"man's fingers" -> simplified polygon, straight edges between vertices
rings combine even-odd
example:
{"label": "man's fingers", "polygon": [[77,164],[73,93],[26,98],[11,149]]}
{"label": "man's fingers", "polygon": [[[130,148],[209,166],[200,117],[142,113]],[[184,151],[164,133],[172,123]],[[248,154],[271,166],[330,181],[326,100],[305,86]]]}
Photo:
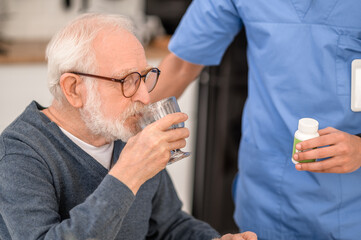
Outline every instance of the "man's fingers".
{"label": "man's fingers", "polygon": [[187,114],[179,112],[177,113],[175,113],[169,114],[153,123],[151,125],[155,126],[160,130],[164,131],[168,129],[173,125],[175,125],[179,123],[185,122],[188,118]]}
{"label": "man's fingers", "polygon": [[[300,163],[296,164],[296,169],[302,171],[321,172],[329,172],[331,168],[332,169],[340,168],[337,158],[331,158],[321,161],[314,162],[308,163]],[[333,172],[335,171],[334,169]]]}
{"label": "man's fingers", "polygon": [[173,142],[169,143],[169,145],[168,146],[170,151],[173,150],[184,148],[186,146],[186,142],[183,138],[182,140],[180,140]]}
{"label": "man's fingers", "polygon": [[257,234],[256,234],[253,232],[243,232],[242,235],[245,240],[257,240]]}
{"label": "man's fingers", "polygon": [[248,231],[247,232],[243,232],[242,235],[245,240],[257,240],[257,236],[256,233]]}
{"label": "man's fingers", "polygon": [[336,129],[332,127],[326,127],[328,128],[320,129],[318,132],[320,136],[332,133],[339,131],[339,130]]}
{"label": "man's fingers", "polygon": [[326,135],[325,135],[307,140],[304,141],[299,143],[296,145],[296,149],[301,150],[313,149],[314,148],[324,146],[335,144],[337,142],[335,138],[334,138],[328,134]]}
{"label": "man's fingers", "polygon": [[189,137],[189,130],[186,128],[178,128],[180,129],[175,129],[169,130],[166,132],[168,143],[169,141],[169,146],[168,144],[169,150],[171,150],[180,149],[185,147],[186,146],[186,142],[185,138]]}
{"label": "man's fingers", "polygon": [[347,136],[345,133],[340,131],[336,129],[335,128],[333,132],[333,128],[326,128],[324,132],[321,136],[307,140],[301,142],[296,145],[296,149],[301,150],[305,150],[314,148],[319,147],[336,144],[337,143],[343,141]]}
{"label": "man's fingers", "polygon": [[168,141],[169,142],[173,142],[182,139],[188,138],[190,134],[189,129],[187,128],[180,128],[176,129],[172,129],[165,132],[166,138]]}
{"label": "man's fingers", "polygon": [[323,173],[350,173],[355,171],[359,169],[359,165],[356,165],[351,163],[347,164],[344,159],[343,157],[335,157],[321,161],[313,163],[304,163],[296,164],[296,169],[302,171],[318,172]]}
{"label": "man's fingers", "polygon": [[323,147],[310,150],[302,152],[295,153],[294,159],[297,161],[307,160],[312,159],[319,159],[331,157],[335,156],[337,153],[337,147],[335,146],[329,146],[327,147]]}
{"label": "man's fingers", "polygon": [[302,169],[296,169],[302,171],[306,171],[318,173],[345,173],[343,169],[343,167],[339,166],[335,167],[333,167],[328,169],[320,170],[302,170],[303,167],[300,168]]}
{"label": "man's fingers", "polygon": [[236,234],[227,234],[223,235],[220,239],[215,239],[218,240],[257,240],[257,235],[255,233],[247,231],[247,232],[240,233]]}

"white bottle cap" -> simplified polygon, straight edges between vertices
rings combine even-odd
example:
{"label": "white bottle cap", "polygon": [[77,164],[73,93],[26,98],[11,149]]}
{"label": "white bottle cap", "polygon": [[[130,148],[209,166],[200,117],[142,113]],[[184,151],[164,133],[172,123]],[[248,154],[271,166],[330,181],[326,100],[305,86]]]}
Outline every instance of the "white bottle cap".
{"label": "white bottle cap", "polygon": [[310,133],[315,133],[319,130],[318,129],[319,124],[317,120],[310,118],[303,118],[299,120],[298,126],[298,130],[300,130],[302,132],[312,134]]}

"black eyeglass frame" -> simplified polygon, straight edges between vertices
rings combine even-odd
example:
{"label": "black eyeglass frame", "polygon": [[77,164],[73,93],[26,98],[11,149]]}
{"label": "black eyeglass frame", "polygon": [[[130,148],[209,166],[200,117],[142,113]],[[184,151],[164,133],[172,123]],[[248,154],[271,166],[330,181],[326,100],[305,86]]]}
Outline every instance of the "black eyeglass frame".
{"label": "black eyeglass frame", "polygon": [[[154,89],[158,81],[159,77],[161,71],[157,68],[151,68],[148,72],[143,75],[142,75],[138,72],[132,72],[128,74],[121,79],[112,78],[108,77],[91,74],[79,72],[70,72],[70,73],[83,76],[96,78],[120,83],[122,87],[122,92],[125,98],[131,98],[136,93],[139,88],[142,78],[144,78],[144,82],[146,81],[146,77],[151,71],[156,70],[157,72],[157,76],[154,85],[148,92],[149,93]],[[134,91],[130,96],[126,96],[124,92],[124,88],[123,85],[125,81],[126,78],[132,74],[136,74],[135,73],[139,75],[139,78],[140,80]]]}

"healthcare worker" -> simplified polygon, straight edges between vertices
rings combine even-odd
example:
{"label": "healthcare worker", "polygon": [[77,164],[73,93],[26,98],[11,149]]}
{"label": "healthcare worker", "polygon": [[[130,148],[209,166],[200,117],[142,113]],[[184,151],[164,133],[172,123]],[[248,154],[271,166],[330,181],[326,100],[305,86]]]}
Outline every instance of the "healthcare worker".
{"label": "healthcare worker", "polygon": [[[361,189],[359,185],[361,181],[361,138],[355,135],[361,133],[361,113],[352,111],[350,106],[351,78],[351,62],[355,59],[361,59],[361,0],[275,0],[271,1],[251,0],[194,0],[191,4],[171,40],[169,47],[171,52],[163,61],[160,66],[162,73],[158,88],[153,94],[153,101],[169,95],[179,96],[190,82],[197,77],[204,65],[216,65],[220,63],[222,56],[236,34],[244,27],[248,43],[249,87],[249,94],[243,113],[242,138],[239,153],[239,169],[234,197],[236,207],[234,217],[237,224],[241,231],[247,230],[256,232],[260,239],[285,240],[361,239]],[[316,158],[325,160],[312,163],[302,163],[295,166],[292,162],[293,134],[297,130],[298,120],[304,117],[310,117],[319,121],[320,137],[303,142],[297,148],[301,150],[317,147],[323,147],[311,151],[295,154],[294,159],[299,160]]]}

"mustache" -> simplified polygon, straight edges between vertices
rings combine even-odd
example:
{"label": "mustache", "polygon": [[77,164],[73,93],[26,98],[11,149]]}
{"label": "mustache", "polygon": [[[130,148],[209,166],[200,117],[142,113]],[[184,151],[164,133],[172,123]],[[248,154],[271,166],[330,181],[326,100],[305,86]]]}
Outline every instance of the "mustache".
{"label": "mustache", "polygon": [[146,105],[140,102],[136,102],[133,104],[125,110],[122,114],[122,119],[126,119],[132,116],[141,115],[143,110],[144,109]]}

